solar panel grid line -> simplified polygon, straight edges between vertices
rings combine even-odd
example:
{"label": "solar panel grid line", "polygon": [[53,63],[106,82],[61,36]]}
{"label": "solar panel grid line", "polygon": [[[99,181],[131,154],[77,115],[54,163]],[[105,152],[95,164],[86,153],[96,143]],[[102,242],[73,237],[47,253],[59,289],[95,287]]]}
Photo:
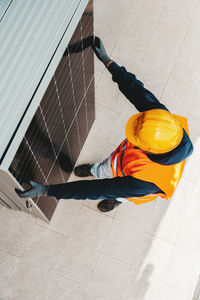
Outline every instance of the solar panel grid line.
{"label": "solar panel grid line", "polygon": [[[83,56],[83,57],[88,58],[88,56],[91,54],[89,53],[88,52],[87,56]],[[78,74],[74,79],[76,80],[78,78]]]}
{"label": "solar panel grid line", "polygon": [[[42,115],[46,130],[51,144],[55,158],[56,163],[57,162],[58,156],[56,153],[53,143],[51,136],[49,132],[48,127],[46,123],[45,118],[43,114],[43,112],[41,108],[41,106],[39,106],[41,112],[41,116]],[[61,168],[60,167],[59,162],[58,164],[59,170],[61,174],[61,176],[63,180],[64,183],[64,179]]]}
{"label": "solar panel grid line", "polygon": [[[27,137],[27,139],[29,142],[30,147],[31,147],[33,152],[39,153],[41,150],[41,142],[40,142],[40,146],[39,148],[37,147],[38,143],[38,141],[42,141],[41,140],[41,133],[39,127],[35,129],[35,134],[33,139],[32,141],[31,137]],[[20,161],[22,156],[23,158],[23,160],[26,161],[26,165],[23,164],[24,172],[25,170],[25,169],[29,163],[30,159],[31,160],[30,156],[29,158],[26,157],[30,155],[29,154],[24,147],[22,154],[21,152],[21,154],[18,158],[19,162]],[[20,173],[21,171],[22,166],[19,170]]]}
{"label": "solar panel grid line", "polygon": [[[28,145],[28,150],[30,151],[27,151],[28,159],[24,158],[23,157],[23,162],[18,170],[18,174],[22,173],[21,174],[21,177],[19,179],[20,182],[25,180],[27,176],[26,177],[26,172],[27,174],[31,171],[30,170],[34,169],[34,160],[39,169],[43,176],[44,174],[45,173],[41,172],[42,168],[39,162],[38,161],[36,154],[34,154],[34,151],[26,138],[24,138],[27,145]],[[45,176],[42,177],[45,178]],[[25,161],[25,165],[24,163]]]}
{"label": "solar panel grid line", "polygon": [[[33,136],[32,135],[32,133],[34,133],[33,138],[30,143],[31,143],[31,146],[32,148],[37,145],[36,141],[40,138],[42,133],[39,129],[39,128],[38,126],[37,131],[34,130],[36,130],[34,126],[32,126],[32,129],[30,133],[29,131],[29,137]],[[24,156],[24,152],[26,149],[24,148],[20,155],[18,157],[19,161],[20,160],[22,156],[25,160],[26,158],[26,157],[28,154],[28,152],[25,154],[26,156]],[[35,133],[38,132],[39,132],[39,135]],[[27,134],[27,133],[26,131],[25,138]],[[38,113],[37,116],[38,118]]]}
{"label": "solar panel grid line", "polygon": [[[50,133],[50,134],[52,138],[52,140],[56,140],[55,139],[54,139],[56,135],[56,131],[54,134]],[[60,142],[60,141],[64,141],[63,140],[62,136],[59,140],[57,139],[56,141],[58,145]],[[55,127],[56,126],[55,122],[52,122],[52,126],[54,126],[55,123]],[[48,124],[48,128],[50,125],[51,124]]]}
{"label": "solar panel grid line", "polygon": [[47,122],[49,122],[49,120],[50,120],[54,121],[53,120],[56,115],[55,112],[57,109],[57,105],[56,101],[54,101],[56,97],[56,90],[54,95],[51,95],[53,96],[49,99],[48,103],[48,107],[49,108],[45,109],[45,114]]}
{"label": "solar panel grid line", "polygon": [[69,157],[72,162],[72,153],[71,153],[69,141],[67,136],[66,135],[67,148],[68,146],[69,153]]}
{"label": "solar panel grid line", "polygon": [[[30,153],[29,153],[25,147],[24,146],[24,150],[23,151],[27,153],[23,156],[23,161],[27,162],[26,163],[25,166],[23,163],[18,170],[19,174],[21,173],[22,175],[20,179],[21,180],[23,176],[23,175],[26,171],[27,166],[28,167],[31,168],[31,162],[32,164],[31,160],[31,156],[29,156]],[[22,170],[23,168],[23,172]],[[33,150],[32,151],[33,153]],[[28,156],[28,159],[27,157]],[[20,162],[20,159],[19,160]]]}
{"label": "solar panel grid line", "polygon": [[[61,68],[59,75],[55,75],[57,76],[56,77],[58,76],[58,79],[61,79],[59,77],[65,67],[66,62],[64,62],[62,66],[62,70]],[[75,51],[77,48],[76,46]],[[66,80],[68,79],[67,77]],[[89,23],[88,22],[88,24],[89,24]],[[86,33],[86,30],[85,31]],[[83,35],[84,37],[84,34]],[[78,36],[78,35],[77,34],[77,36]],[[76,39],[77,41],[77,38]],[[70,75],[69,74],[69,76],[70,76]]]}
{"label": "solar panel grid line", "polygon": [[[69,128],[67,132],[67,136],[68,135],[71,128],[73,124],[75,119],[77,116],[77,114],[82,103],[84,99],[84,96],[80,104],[79,103],[79,107],[78,107],[76,112],[75,113],[74,118],[73,116],[73,120],[70,127]],[[90,83],[88,87],[87,86],[86,95],[88,90],[89,89],[90,85],[92,82],[94,78],[94,75],[93,78],[92,78]]]}
{"label": "solar panel grid line", "polygon": [[[69,130],[70,132],[72,125],[73,127],[74,121],[74,120],[77,116],[78,113],[83,101],[84,101],[84,98],[83,98],[81,103],[80,104],[75,116],[74,115],[73,123],[72,121],[71,125],[68,130],[67,135],[66,133],[64,140],[63,138],[63,142],[60,148],[62,148],[65,142],[66,139],[68,141],[67,137],[69,133]],[[85,93],[87,93],[88,88],[89,90],[90,85],[89,85]],[[70,151],[69,141],[68,143],[68,147],[69,151]],[[72,155],[70,153],[70,159],[72,159]],[[49,177],[50,171],[48,175],[47,177]],[[91,83],[93,79],[94,78],[92,78]],[[58,154],[59,156],[59,151]]]}
{"label": "solar panel grid line", "polygon": [[[62,80],[59,85],[61,85],[63,88],[61,92],[60,92],[61,94],[64,89],[64,87],[62,83],[64,80],[67,81],[69,79],[70,75],[67,77],[62,79]],[[63,69],[65,66],[66,62],[63,63]],[[89,55],[89,53],[88,53],[86,57],[90,56]],[[57,81],[60,79],[58,76]],[[60,73],[63,71],[61,69]],[[78,77],[78,74],[77,77],[75,79],[79,78]],[[59,75],[60,75],[61,74],[59,74]]]}
{"label": "solar panel grid line", "polygon": [[[69,127],[67,134],[67,136],[66,134],[62,144],[60,148],[62,148],[65,142],[66,139],[67,141],[68,147],[69,151],[70,151],[70,147],[69,142],[67,138],[68,135],[70,130],[73,125],[74,121],[71,123],[70,129]],[[79,106],[78,111],[77,110],[76,117],[78,112],[80,108],[80,106],[81,106],[84,99],[83,99]],[[51,169],[47,177],[48,178],[51,172]],[[70,158],[71,160],[72,158],[72,156],[70,152]],[[87,90],[88,90],[90,86],[88,86]],[[91,81],[92,83],[93,78]],[[75,115],[74,118],[75,120]],[[59,151],[58,154],[59,156]],[[87,94],[87,91],[86,92]],[[52,167],[53,169],[53,166]]]}
{"label": "solar panel grid line", "polygon": [[[61,97],[62,95],[62,94],[64,91],[65,87],[63,87],[63,88],[60,92]],[[79,91],[81,88],[81,87],[77,90]],[[76,77],[76,79],[77,79],[77,78]]]}
{"label": "solar panel grid line", "polygon": [[[74,121],[77,116],[77,112],[78,114],[79,108],[80,108],[83,101],[84,101],[84,96],[80,104],[79,105],[79,106],[74,116],[72,124]],[[71,128],[73,124],[72,125],[71,123],[71,127],[69,127],[67,134],[68,135]],[[91,81],[91,83],[93,79],[92,77]],[[87,89],[88,90],[89,89],[89,85]],[[86,92],[87,94],[87,91]]]}
{"label": "solar panel grid line", "polygon": [[[76,112],[77,112],[75,100],[74,86],[73,84],[72,71],[70,57],[69,55],[69,65],[70,73],[70,77],[72,88],[73,100],[75,111],[75,115],[77,115]],[[79,131],[77,120],[76,116],[75,118],[76,126],[77,126],[78,136],[78,140],[79,146],[81,149],[81,145]]]}
{"label": "solar panel grid line", "polygon": [[[19,162],[21,158],[22,155],[23,157],[23,161],[27,162],[26,163],[25,166],[23,163],[18,170],[19,173],[22,173],[22,178],[23,176],[23,174],[26,173],[26,169],[31,167],[30,166],[31,156],[28,154],[30,154],[27,150],[26,152],[26,148],[24,146],[22,154],[18,157]],[[37,130],[37,133],[38,133],[39,130],[39,137],[38,134],[36,134],[33,135],[34,139],[30,141],[26,140],[29,142],[29,146],[31,147],[33,153],[34,152],[39,153],[40,151],[41,150],[37,148],[38,141],[42,134],[39,128],[40,127],[32,127],[32,128]],[[23,154],[24,150],[25,152],[25,157]],[[41,147],[41,142],[40,144],[40,149]],[[23,168],[23,171],[20,170]],[[29,156],[28,158],[26,157]],[[44,157],[43,160],[45,159]]]}
{"label": "solar panel grid line", "polygon": [[[46,177],[46,180],[44,184],[47,184],[48,183],[48,179],[51,173],[53,168],[56,163],[56,161],[54,161],[49,172]],[[67,144],[69,152],[70,158],[72,161],[72,156],[71,155],[69,142],[67,138],[66,136],[66,138]],[[60,152],[65,142],[65,140],[63,140],[63,143],[61,147],[60,148]]]}
{"label": "solar panel grid line", "polygon": [[69,62],[68,60],[69,65],[70,79],[72,90],[72,96],[74,97],[72,97],[75,110],[76,111],[75,95],[74,87],[73,83],[72,70],[70,56],[69,57]]}
{"label": "solar panel grid line", "polygon": [[[67,135],[65,132],[65,137],[61,146],[61,149],[64,143],[65,143],[65,139],[66,139],[68,134],[73,124],[73,121],[71,125],[71,126],[68,130],[68,131]],[[59,151],[57,155],[55,154],[55,150],[53,146],[53,145],[52,143],[52,147],[54,151],[55,157],[56,160],[57,158],[57,156],[59,155]],[[80,102],[80,104],[76,114],[76,117],[78,112],[80,108],[80,106],[81,106],[84,99],[83,97],[81,104]],[[47,130],[48,131],[46,123],[45,126]],[[85,96],[86,96],[87,91],[86,89]],[[45,124],[45,120],[43,115],[44,122]],[[62,177],[64,181],[63,174],[62,176]],[[41,112],[41,114],[43,114],[42,111]],[[36,138],[38,138],[37,136],[36,134]],[[53,164],[52,168],[54,166]],[[89,85],[88,88],[89,90]],[[50,138],[50,133],[49,136]],[[27,163],[28,165],[28,160]],[[41,107],[39,108],[41,109]],[[69,143],[68,144],[69,146]],[[70,150],[70,147],[69,148]]]}
{"label": "solar panel grid line", "polygon": [[[39,201],[39,200],[40,199],[36,200]],[[70,147],[69,146],[69,148],[70,148]],[[50,173],[49,174],[50,176]]]}
{"label": "solar panel grid line", "polygon": [[41,173],[45,180],[46,180],[46,177],[41,167],[40,168],[40,164],[38,162],[37,158],[36,158],[34,153],[31,148],[27,140],[26,141],[26,137],[25,139],[26,143],[29,149],[30,150],[33,157]]}
{"label": "solar panel grid line", "polygon": [[54,77],[54,82],[56,89],[57,98],[60,111],[61,116],[64,129],[65,135],[66,136],[67,136],[67,132],[64,120],[64,118],[61,105],[60,101],[60,97],[59,95],[56,79],[54,74],[53,79]]}
{"label": "solar panel grid line", "polygon": [[[83,77],[84,83],[85,97],[87,97],[86,94],[86,85],[85,72],[84,59],[84,55],[82,50],[81,55],[82,53],[83,65]],[[85,100],[86,117],[86,123],[87,133],[89,130],[88,120],[87,111],[87,105]],[[83,40],[82,24],[81,20],[80,19],[80,23],[81,27],[80,25],[81,35],[81,40]],[[83,47],[83,44],[82,45]]]}
{"label": "solar panel grid line", "polygon": [[[81,106],[84,99],[85,96],[86,98],[87,92],[88,88],[89,90],[90,85],[90,83],[85,92],[84,95],[83,99],[81,101],[78,108],[77,107],[77,112],[75,114],[71,124],[70,127],[69,127],[67,132],[65,132],[65,136],[66,136],[69,134],[69,130],[70,131],[75,119],[77,116],[78,110],[79,112],[80,106]],[[91,81],[92,82],[93,78],[92,77]],[[54,122],[53,119],[52,122]],[[63,121],[64,123],[64,118]]]}

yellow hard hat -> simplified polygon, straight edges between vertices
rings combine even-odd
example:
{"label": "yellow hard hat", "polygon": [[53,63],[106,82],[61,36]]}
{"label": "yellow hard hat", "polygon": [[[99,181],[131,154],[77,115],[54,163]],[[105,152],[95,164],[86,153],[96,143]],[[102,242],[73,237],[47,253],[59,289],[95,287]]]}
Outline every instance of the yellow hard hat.
{"label": "yellow hard hat", "polygon": [[153,109],[133,115],[128,121],[126,125],[126,136],[129,141],[134,145],[145,151],[157,154],[162,154],[170,151],[174,149],[181,142],[183,135],[183,130],[181,125],[177,118],[174,115],[167,111],[162,109]]}

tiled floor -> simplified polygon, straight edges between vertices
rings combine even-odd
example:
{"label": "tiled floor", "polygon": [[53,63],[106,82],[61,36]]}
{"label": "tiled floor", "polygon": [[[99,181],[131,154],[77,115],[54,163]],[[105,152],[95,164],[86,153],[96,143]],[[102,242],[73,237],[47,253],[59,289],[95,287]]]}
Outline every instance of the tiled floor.
{"label": "tiled floor", "polygon": [[[192,300],[200,274],[200,202],[199,197],[200,153],[200,98],[199,94],[200,70],[200,0],[126,0],[95,0],[95,31],[103,40],[109,55],[119,63],[138,76],[145,84],[174,113],[186,115],[189,120],[190,134],[196,150],[186,164],[183,176],[175,193],[170,201],[158,199],[151,203],[137,206],[123,204],[110,213],[102,214],[96,210],[97,201],[60,201],[50,225],[45,223],[26,214],[0,208],[0,300],[55,300],[170,300]],[[96,60],[96,120],[77,163],[99,161],[113,151],[124,136],[124,128],[127,118],[136,111],[120,93],[101,63]],[[73,175],[70,180],[78,180]]]}

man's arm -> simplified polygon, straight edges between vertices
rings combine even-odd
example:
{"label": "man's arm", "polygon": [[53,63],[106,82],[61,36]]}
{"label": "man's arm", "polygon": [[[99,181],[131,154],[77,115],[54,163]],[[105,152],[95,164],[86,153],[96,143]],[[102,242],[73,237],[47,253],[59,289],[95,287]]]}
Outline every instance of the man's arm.
{"label": "man's arm", "polygon": [[120,67],[117,63],[112,61],[112,60],[107,54],[104,46],[101,40],[97,37],[96,37],[92,46],[92,48],[99,60],[101,60],[108,69],[112,76],[113,81],[117,83],[120,90],[135,107],[141,112],[152,109],[161,109],[168,110],[164,105],[160,103],[156,97],[148,90],[145,88],[143,83],[137,79],[135,75],[131,73],[126,71],[125,67]]}
{"label": "man's arm", "polygon": [[143,181],[132,177],[133,176],[127,176],[123,177],[118,177],[110,179],[85,180],[70,182],[62,184],[50,185],[44,186],[38,183],[31,182],[32,186],[30,190],[23,192],[16,190],[17,194],[21,197],[25,198],[30,197],[34,197],[34,192],[37,196],[44,195],[54,197],[58,199],[73,199],[82,200],[89,199],[93,200],[104,199],[104,198],[109,199],[121,198],[136,197],[144,196],[149,194],[154,193],[162,192],[157,186],[152,183]]}
{"label": "man's arm", "polygon": [[126,67],[120,67],[116,62],[112,62],[108,67],[109,72],[113,75],[112,76],[113,81],[117,83],[120,90],[132,104],[136,107],[138,111],[142,112],[147,110],[156,109],[161,109],[168,110],[163,104],[159,102],[157,98],[148,90],[145,88],[143,83],[137,79],[135,75],[129,72],[124,68]]}

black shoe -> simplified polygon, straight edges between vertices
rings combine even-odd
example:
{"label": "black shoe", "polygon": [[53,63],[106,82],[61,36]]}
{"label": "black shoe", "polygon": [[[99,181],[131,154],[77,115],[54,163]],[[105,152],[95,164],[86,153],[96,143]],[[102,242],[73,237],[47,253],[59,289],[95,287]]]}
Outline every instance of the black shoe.
{"label": "black shoe", "polygon": [[106,199],[102,200],[101,202],[99,202],[97,206],[100,211],[105,212],[111,211],[115,207],[121,204],[123,202],[118,201],[115,199]]}
{"label": "black shoe", "polygon": [[75,167],[74,172],[75,175],[81,177],[93,176],[91,172],[90,171],[90,170],[92,166],[93,165],[88,164],[85,164]]}

